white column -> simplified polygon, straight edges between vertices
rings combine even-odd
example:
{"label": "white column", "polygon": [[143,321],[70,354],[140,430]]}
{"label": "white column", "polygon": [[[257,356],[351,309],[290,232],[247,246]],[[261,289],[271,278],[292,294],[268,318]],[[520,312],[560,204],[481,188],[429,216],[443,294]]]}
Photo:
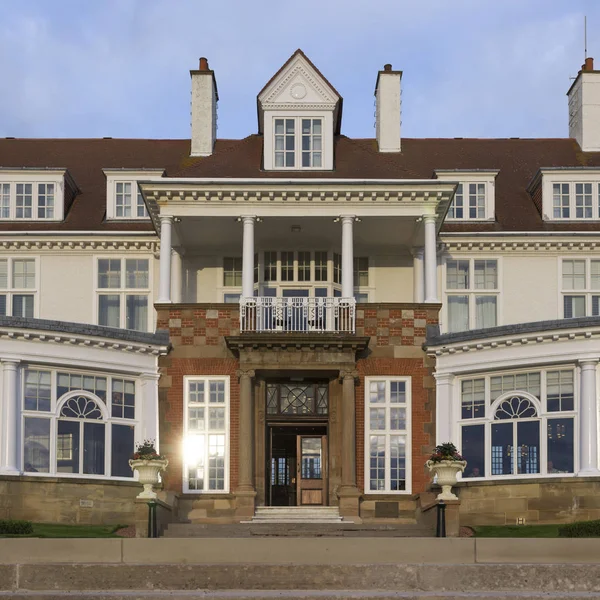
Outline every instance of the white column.
{"label": "white column", "polygon": [[579,475],[596,475],[600,473],[598,466],[597,414],[598,410],[596,373],[598,360],[583,360],[579,362],[581,370],[580,393],[579,420],[579,438],[580,454]]}
{"label": "white column", "polygon": [[172,249],[171,260],[171,271],[172,275],[171,280],[171,297],[173,303],[181,303],[182,299],[182,256],[179,250]]}
{"label": "white column", "polygon": [[436,444],[440,444],[448,442],[452,442],[456,444],[457,440],[454,440],[454,420],[453,409],[453,387],[455,376],[452,374],[435,374],[436,384]]}
{"label": "white column", "polygon": [[19,452],[19,404],[17,392],[18,387],[17,380],[18,366],[19,362],[14,360],[3,360],[3,380],[2,409],[1,413],[2,419],[2,427],[1,432],[2,438],[1,453],[2,459],[0,467],[0,471],[4,474],[19,474],[20,471],[18,462]]}
{"label": "white column", "polygon": [[423,217],[425,232],[425,248],[424,252],[425,266],[425,303],[439,303],[437,291],[437,262],[436,239],[436,219],[435,215],[427,215]]}
{"label": "white column", "polygon": [[157,303],[171,303],[171,263],[172,241],[172,230],[173,216],[160,216],[161,225],[160,246],[160,270],[159,293]]}
{"label": "white column", "polygon": [[242,274],[242,297],[252,297],[254,294],[254,227],[255,217],[249,216],[245,216],[241,218],[243,225],[243,251]]}
{"label": "white column", "polygon": [[350,298],[354,297],[354,268],[353,245],[353,230],[354,216],[345,216],[341,217],[342,229],[342,271],[341,275],[342,283],[342,297],[346,298]]}
{"label": "white column", "polygon": [[413,251],[413,276],[414,282],[413,299],[415,303],[423,303],[425,295],[424,288],[424,248],[415,248]]}
{"label": "white column", "polygon": [[140,420],[141,426],[139,434],[139,438],[136,442],[144,440],[155,440],[155,448],[159,449],[159,417],[158,394],[158,385],[159,375],[154,373],[145,373],[140,376],[140,396],[141,400],[140,411]]}

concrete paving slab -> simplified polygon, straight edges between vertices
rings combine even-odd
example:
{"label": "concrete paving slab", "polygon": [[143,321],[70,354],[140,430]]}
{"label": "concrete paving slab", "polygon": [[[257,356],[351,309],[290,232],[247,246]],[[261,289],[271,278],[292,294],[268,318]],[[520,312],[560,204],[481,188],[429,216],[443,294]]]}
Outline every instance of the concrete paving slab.
{"label": "concrete paving slab", "polygon": [[120,563],[122,555],[121,539],[92,539],[70,538],[60,539],[14,538],[12,539],[4,539],[0,545],[0,564],[58,563]]}
{"label": "concrete paving slab", "polygon": [[581,539],[559,538],[555,539],[531,538],[477,538],[475,542],[476,554],[476,563],[518,563],[541,564],[594,564],[600,562],[600,539]]}
{"label": "concrete paving slab", "polygon": [[155,564],[164,563],[201,564],[205,563],[220,564],[244,563],[251,564],[341,564],[415,564],[427,562],[441,564],[470,564],[475,562],[474,543],[473,538],[450,538],[440,539],[418,538],[297,538],[293,539],[277,538],[240,538],[236,539],[218,538],[163,538],[159,539],[123,539],[123,562],[127,564]]}
{"label": "concrete paving slab", "polygon": [[17,570],[16,566],[0,565],[0,589],[5,591],[12,590],[16,588],[16,574]]}

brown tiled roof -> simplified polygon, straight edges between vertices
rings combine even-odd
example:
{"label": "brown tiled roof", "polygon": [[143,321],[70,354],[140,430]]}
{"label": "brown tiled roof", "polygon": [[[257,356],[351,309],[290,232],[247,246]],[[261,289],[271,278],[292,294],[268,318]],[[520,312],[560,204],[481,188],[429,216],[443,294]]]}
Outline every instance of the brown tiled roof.
{"label": "brown tiled roof", "polygon": [[526,188],[541,167],[600,167],[600,153],[583,153],[573,139],[402,139],[402,153],[379,153],[374,139],[351,139],[341,135],[335,138],[335,171],[276,171],[266,172],[262,170],[262,135],[252,135],[240,140],[217,140],[212,157],[189,158],[190,140],[14,140],[0,139],[0,167],[67,167],[81,191],[70,209],[64,224],[46,223],[0,224],[0,230],[119,230],[152,230],[150,223],[105,221],[106,183],[102,168],[165,168],[168,176],[186,177],[245,178],[303,177],[312,178],[406,178],[413,179],[432,178],[436,169],[479,169],[500,170],[496,180],[496,223],[445,224],[444,231],[599,231],[600,227],[597,223],[560,224],[543,222],[540,213]]}
{"label": "brown tiled roof", "polygon": [[168,175],[183,168],[189,158],[190,140],[98,139],[0,139],[0,167],[30,167],[35,168],[54,167],[67,168],[81,192],[76,196],[63,223],[24,222],[12,223],[0,222],[0,231],[48,231],[63,230],[144,231],[154,231],[150,222],[128,221],[106,221],[106,179],[102,169],[109,168],[165,168]]}

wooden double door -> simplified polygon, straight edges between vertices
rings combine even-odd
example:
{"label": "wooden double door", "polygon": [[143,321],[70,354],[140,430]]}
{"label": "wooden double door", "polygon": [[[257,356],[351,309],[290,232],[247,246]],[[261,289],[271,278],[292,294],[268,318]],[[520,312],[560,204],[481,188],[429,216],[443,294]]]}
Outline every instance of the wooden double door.
{"label": "wooden double door", "polygon": [[327,425],[268,425],[269,444],[268,463],[267,467],[269,487],[266,503],[271,506],[311,506],[327,505],[328,475]]}

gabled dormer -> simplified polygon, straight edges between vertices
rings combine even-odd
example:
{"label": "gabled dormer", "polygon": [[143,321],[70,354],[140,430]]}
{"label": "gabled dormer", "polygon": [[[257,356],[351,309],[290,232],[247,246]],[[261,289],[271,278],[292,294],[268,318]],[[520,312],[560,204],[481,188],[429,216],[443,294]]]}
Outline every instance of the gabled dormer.
{"label": "gabled dormer", "polygon": [[263,162],[265,170],[333,170],[333,148],[334,136],[340,133],[342,106],[342,98],[333,87],[301,50],[297,50],[265,86],[257,97],[259,126],[259,132],[264,134],[264,149]]}

